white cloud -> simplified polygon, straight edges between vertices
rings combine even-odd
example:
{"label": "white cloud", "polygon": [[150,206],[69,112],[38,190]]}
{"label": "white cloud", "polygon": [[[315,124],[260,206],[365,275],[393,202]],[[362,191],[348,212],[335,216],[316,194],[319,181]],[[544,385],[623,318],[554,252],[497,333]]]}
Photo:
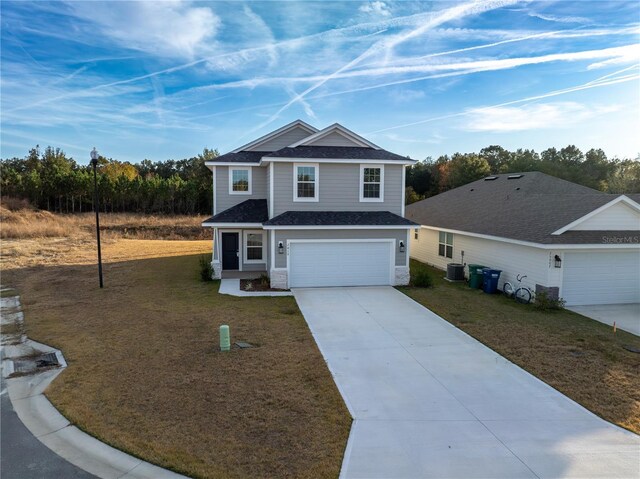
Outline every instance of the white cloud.
{"label": "white cloud", "polygon": [[506,132],[541,129],[560,128],[568,127],[584,121],[590,118],[619,110],[620,105],[600,106],[591,107],[575,102],[553,102],[544,104],[530,104],[514,107],[498,107],[469,110],[463,129],[470,131],[481,131]]}
{"label": "white cloud", "polygon": [[383,16],[390,16],[391,12],[386,4],[382,1],[377,0],[361,5],[358,10],[363,13],[376,15]]}
{"label": "white cloud", "polygon": [[421,90],[404,88],[402,89],[395,89],[390,91],[389,95],[391,99],[397,103],[408,103],[423,99],[426,95],[424,91],[425,90]]}
{"label": "white cloud", "polygon": [[446,138],[440,134],[436,132],[432,132],[428,137],[414,138],[416,137],[404,137],[394,133],[388,133],[381,135],[389,140],[401,143],[418,144],[439,144]]}
{"label": "white cloud", "polygon": [[209,51],[220,24],[220,20],[209,7],[193,7],[189,1],[172,0],[155,2],[147,1],[123,2],[69,2],[69,8],[78,17],[99,25],[100,34],[111,38],[123,46],[161,56],[193,58],[196,54]]}
{"label": "white cloud", "polygon": [[589,19],[584,17],[570,16],[561,16],[551,15],[534,12],[529,12],[529,16],[541,19],[547,21],[551,22],[564,23],[589,23],[592,21]]}

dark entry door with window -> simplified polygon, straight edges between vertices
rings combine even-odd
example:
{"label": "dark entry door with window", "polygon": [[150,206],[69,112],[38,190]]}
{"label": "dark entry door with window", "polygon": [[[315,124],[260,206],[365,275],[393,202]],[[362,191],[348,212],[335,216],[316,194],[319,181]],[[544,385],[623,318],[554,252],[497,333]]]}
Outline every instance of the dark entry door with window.
{"label": "dark entry door with window", "polygon": [[222,233],[222,270],[239,270],[239,233]]}

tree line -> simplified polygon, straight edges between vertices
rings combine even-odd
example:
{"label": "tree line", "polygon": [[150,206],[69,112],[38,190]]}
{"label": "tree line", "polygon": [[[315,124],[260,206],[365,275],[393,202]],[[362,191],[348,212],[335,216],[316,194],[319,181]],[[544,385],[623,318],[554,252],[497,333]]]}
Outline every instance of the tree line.
{"label": "tree line", "polygon": [[[187,159],[153,162],[146,159],[139,163],[123,162],[109,158],[99,157],[97,166],[98,176],[98,188],[101,210],[105,212],[128,212],[182,214],[212,214],[212,174],[204,162],[218,156],[218,151],[205,148],[202,154]],[[93,208],[94,179],[92,165],[79,165],[74,159],[69,157],[59,148],[48,147],[42,150],[37,146],[30,150],[26,157],[0,160],[0,186],[2,195],[26,199],[34,206],[54,212],[71,213],[87,211]]]}
{"label": "tree line", "polygon": [[428,158],[408,168],[406,176],[406,202],[411,203],[463,185],[492,174],[538,171],[598,190],[610,193],[640,193],[640,157],[633,159],[608,158],[602,149],[591,149],[585,153],[572,144],[562,149],[550,148],[539,153],[528,149],[507,150],[497,144],[482,149],[479,153],[456,153],[451,156],[445,155],[439,157],[435,160]]}
{"label": "tree line", "polygon": [[[441,156],[435,160],[428,158],[408,168],[406,176],[407,204],[477,180],[491,174],[534,171],[539,171],[602,191],[613,193],[640,193],[640,159],[609,159],[602,149],[592,149],[584,153],[572,144],[559,150],[550,148],[540,153],[528,149],[512,151],[494,145],[482,149],[479,153],[458,153]],[[100,157],[98,161],[98,189],[102,211],[180,214],[211,214],[213,197],[211,172],[204,163],[218,156],[218,151],[205,148],[201,154],[191,158],[153,162],[146,159],[138,163],[123,162],[109,158]],[[93,173],[91,165],[80,165],[59,148],[35,146],[25,157],[0,160],[0,194],[25,199],[34,206],[54,212],[71,213],[87,211],[93,208]]]}

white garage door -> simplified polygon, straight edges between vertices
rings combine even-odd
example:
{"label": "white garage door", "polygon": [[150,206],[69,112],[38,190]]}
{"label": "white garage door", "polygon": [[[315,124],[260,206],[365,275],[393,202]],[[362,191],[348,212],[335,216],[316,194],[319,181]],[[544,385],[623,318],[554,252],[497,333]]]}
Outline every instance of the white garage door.
{"label": "white garage door", "polygon": [[640,252],[594,252],[590,253],[566,253],[563,262],[564,274],[562,295],[568,305],[605,304],[634,303],[640,303]]}
{"label": "white garage door", "polygon": [[393,243],[389,241],[361,242],[299,242],[291,241],[289,252],[289,279],[290,287],[354,286],[385,285],[391,284],[392,253]]}

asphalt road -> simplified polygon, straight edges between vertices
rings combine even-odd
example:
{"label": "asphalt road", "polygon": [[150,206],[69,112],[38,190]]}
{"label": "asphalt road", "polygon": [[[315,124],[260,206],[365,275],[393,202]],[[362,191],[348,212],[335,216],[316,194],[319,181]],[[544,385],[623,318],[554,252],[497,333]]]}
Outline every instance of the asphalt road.
{"label": "asphalt road", "polygon": [[0,476],[4,479],[98,479],[92,475],[78,468],[65,460],[50,450],[35,437],[30,432],[19,419],[13,408],[3,380],[0,387]]}

